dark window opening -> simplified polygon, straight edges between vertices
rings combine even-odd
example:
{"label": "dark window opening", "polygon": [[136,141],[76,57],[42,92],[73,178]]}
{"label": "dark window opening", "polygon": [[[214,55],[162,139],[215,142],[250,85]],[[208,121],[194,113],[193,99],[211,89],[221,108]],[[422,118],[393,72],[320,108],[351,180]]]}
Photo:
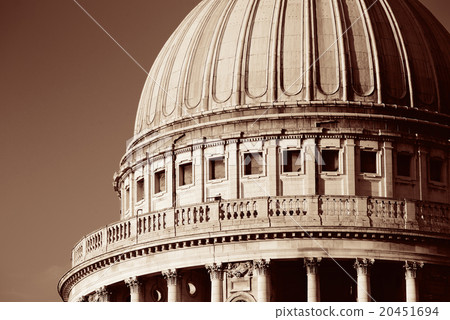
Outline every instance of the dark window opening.
{"label": "dark window opening", "polygon": [[360,153],[360,164],[361,172],[364,173],[377,173],[377,152],[375,151],[369,151],[361,150]]}
{"label": "dark window opening", "polygon": [[403,153],[399,153],[398,155],[397,153],[397,175],[399,176],[410,177],[411,175],[411,169],[412,155]]}
{"label": "dark window opening", "polygon": [[225,164],[224,157],[219,157],[217,158],[213,158],[209,160],[209,180],[224,179],[225,177]]}
{"label": "dark window opening", "polygon": [[248,153],[244,154],[244,175],[253,175],[262,174],[263,172],[263,157],[262,153]]}
{"label": "dark window opening", "polygon": [[192,184],[192,163],[187,163],[179,166],[180,175],[180,179],[179,184],[180,186]]}
{"label": "dark window opening", "polygon": [[165,170],[161,170],[163,171],[156,172],[155,175],[155,193],[159,193],[165,191],[166,187]]}
{"label": "dark window opening", "polygon": [[301,170],[301,157],[300,150],[285,150],[287,151],[283,151],[283,172],[300,172]]}
{"label": "dark window opening", "polygon": [[429,162],[430,168],[429,167],[430,176],[430,180],[437,182],[441,182],[443,181],[442,177],[443,161],[443,160],[435,158],[431,158]]}
{"label": "dark window opening", "polygon": [[322,171],[329,172],[337,172],[339,169],[339,150],[322,150],[322,158],[323,162],[321,163],[322,167]]}
{"label": "dark window opening", "polygon": [[136,182],[136,200],[139,201],[143,200],[144,198],[144,179],[141,179]]}

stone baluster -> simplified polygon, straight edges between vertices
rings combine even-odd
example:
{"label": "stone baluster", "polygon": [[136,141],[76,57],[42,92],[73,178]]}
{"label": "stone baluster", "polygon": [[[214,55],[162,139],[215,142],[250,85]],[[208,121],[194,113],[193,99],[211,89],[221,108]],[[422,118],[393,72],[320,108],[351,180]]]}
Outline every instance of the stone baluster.
{"label": "stone baluster", "polygon": [[220,264],[212,263],[214,264],[205,265],[207,270],[210,275],[211,285],[211,302],[223,302],[223,274],[222,265]]}
{"label": "stone baluster", "polygon": [[125,283],[130,290],[130,302],[142,302],[143,300],[142,283],[136,278],[138,277],[131,277],[127,279],[126,278]]}
{"label": "stone baluster", "polygon": [[169,269],[171,270],[166,270],[162,272],[164,279],[166,279],[167,283],[168,291],[167,295],[168,299],[168,302],[176,302],[180,301],[180,292],[178,284],[179,277],[178,273],[176,269]]}
{"label": "stone baluster", "polygon": [[354,266],[357,271],[357,302],[370,302],[372,298],[371,297],[370,274],[370,269],[373,264],[375,260],[373,259],[359,259],[357,258],[354,264]]}
{"label": "stone baluster", "polygon": [[319,265],[322,258],[305,258],[304,263],[306,268],[307,278],[307,302],[320,302],[320,290],[319,269]]}
{"label": "stone baluster", "polygon": [[419,298],[418,291],[417,278],[416,280],[417,274],[417,270],[423,267],[424,264],[422,262],[406,261],[405,262],[405,267],[404,265],[405,270],[406,290],[406,301],[409,302],[418,302]]}
{"label": "stone baluster", "polygon": [[269,295],[270,285],[269,268],[270,260],[260,259],[262,260],[256,260],[253,262],[255,273],[257,277],[257,284],[258,288],[257,295],[258,302],[270,302],[270,293]]}

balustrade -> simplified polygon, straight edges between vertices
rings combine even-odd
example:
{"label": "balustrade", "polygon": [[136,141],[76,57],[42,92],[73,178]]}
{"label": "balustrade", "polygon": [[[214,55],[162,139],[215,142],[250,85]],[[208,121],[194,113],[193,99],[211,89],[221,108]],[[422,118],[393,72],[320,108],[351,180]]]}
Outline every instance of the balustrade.
{"label": "balustrade", "polygon": [[430,202],[419,202],[367,197],[335,196],[308,196],[304,197],[281,197],[259,198],[240,200],[228,200],[188,206],[148,213],[109,225],[86,236],[75,246],[72,252],[72,262],[73,266],[77,265],[88,259],[117,248],[137,243],[143,243],[181,235],[209,232],[251,228],[282,227],[294,227],[300,223],[304,226],[357,226],[396,229],[417,230],[432,232],[450,232],[449,221],[450,205]]}

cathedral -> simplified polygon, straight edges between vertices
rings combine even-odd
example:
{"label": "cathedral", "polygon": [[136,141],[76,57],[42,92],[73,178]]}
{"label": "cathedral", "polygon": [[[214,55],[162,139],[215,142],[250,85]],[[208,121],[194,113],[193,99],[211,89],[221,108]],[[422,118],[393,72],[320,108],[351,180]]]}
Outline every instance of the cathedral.
{"label": "cathedral", "polygon": [[72,250],[72,268],[59,280],[58,291],[63,301],[160,302],[289,302],[450,301],[450,37],[448,32],[418,0],[203,0],[188,15],[170,37],[154,62],[143,89],[137,111],[134,132],[113,178],[113,186],[122,203],[118,220],[83,237]]}

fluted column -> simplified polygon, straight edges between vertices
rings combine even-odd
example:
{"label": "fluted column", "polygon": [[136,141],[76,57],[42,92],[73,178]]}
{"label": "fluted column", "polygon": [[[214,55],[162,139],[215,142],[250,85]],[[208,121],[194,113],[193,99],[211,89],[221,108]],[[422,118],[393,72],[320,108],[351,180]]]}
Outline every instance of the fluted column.
{"label": "fluted column", "polygon": [[220,264],[212,263],[214,264],[206,265],[207,270],[210,275],[211,283],[211,302],[223,302],[223,272],[221,264]]}
{"label": "fluted column", "polygon": [[357,271],[357,302],[370,302],[371,300],[370,272],[370,269],[375,260],[373,259],[359,259],[357,258],[354,264],[354,266]]}
{"label": "fluted column", "polygon": [[131,277],[127,279],[126,278],[125,283],[130,290],[130,302],[141,302],[143,301],[142,284],[137,278],[138,277]]}
{"label": "fluted column", "polygon": [[257,302],[269,302],[270,298],[269,289],[270,289],[269,266],[270,260],[260,259],[262,260],[256,260],[253,262],[254,268],[255,273],[257,277],[257,283],[258,287],[257,296]]}
{"label": "fluted column", "polygon": [[96,294],[97,299],[95,300],[98,302],[110,302],[111,292],[110,294],[109,290],[104,286],[96,290],[95,294]]}
{"label": "fluted column", "polygon": [[322,258],[305,258],[304,261],[306,269],[307,277],[307,302],[320,302],[320,290],[319,269],[319,265]]}
{"label": "fluted column", "polygon": [[406,290],[406,301],[409,302],[418,302],[419,299],[418,294],[418,287],[416,278],[417,274],[417,270],[423,267],[423,262],[405,261],[405,270]]}
{"label": "fluted column", "polygon": [[178,275],[177,270],[173,269],[174,270],[167,270],[162,272],[162,274],[164,278],[167,282],[168,292],[168,302],[176,302],[180,301],[180,293],[178,287],[178,280],[179,276]]}

